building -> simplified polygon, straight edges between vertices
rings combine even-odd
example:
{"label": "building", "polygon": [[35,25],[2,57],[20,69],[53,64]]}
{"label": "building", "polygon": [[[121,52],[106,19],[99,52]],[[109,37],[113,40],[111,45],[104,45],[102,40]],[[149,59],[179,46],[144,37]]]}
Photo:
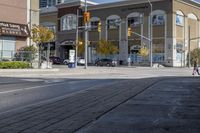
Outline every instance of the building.
{"label": "building", "polygon": [[1,0],[0,3],[0,60],[5,59],[12,59],[17,51],[19,49],[22,47],[27,46],[32,44],[31,40],[28,38],[30,35],[30,28],[32,24],[39,24],[39,4],[37,1],[31,0],[15,0],[9,1],[5,0]]}
{"label": "building", "polygon": [[40,8],[43,8],[55,6],[57,4],[61,3],[61,0],[40,0]]}
{"label": "building", "polygon": [[[65,30],[61,30],[60,28],[61,18],[64,14],[64,16],[69,13],[73,15],[73,14],[77,14],[77,10],[79,9],[79,13],[81,17],[82,11],[81,7],[85,6],[84,5],[84,0],[63,0],[59,1],[57,0],[55,5],[40,8],[40,24],[54,31],[56,38],[54,42],[50,42],[51,44],[50,51],[50,55],[53,56],[53,55],[58,56],[64,59],[69,58],[69,50],[74,48],[74,45],[76,44],[71,44],[71,40],[75,41],[76,35],[76,22],[76,18],[73,17],[75,16],[67,16],[71,19],[67,22],[74,25],[73,26],[69,33],[70,39],[65,38],[65,35],[67,35]],[[92,5],[96,4],[96,3],[88,1],[88,5]],[[80,25],[82,25],[82,19],[80,16]],[[82,32],[78,35],[81,37],[82,36]],[[46,53],[47,55],[47,51],[45,52],[44,50],[44,57]],[[69,22],[72,21],[74,22]],[[45,0],[47,1],[49,0]]]}
{"label": "building", "polygon": [[[151,34],[150,24],[152,23],[152,59],[153,63],[159,63],[168,66],[185,66],[188,62],[187,53],[192,50],[200,47],[200,3],[186,0],[151,0],[152,6],[152,16],[151,13],[151,7],[148,0],[128,0],[124,1],[102,4],[97,4],[93,3],[89,4],[88,9],[91,14],[91,20],[90,25],[93,27],[97,27],[99,22],[101,23],[101,32],[98,32],[97,28],[90,29],[89,34],[89,38],[90,44],[88,48],[88,62],[93,63],[95,59],[99,57],[95,51],[95,46],[101,38],[112,42],[118,46],[119,50],[119,54],[109,57],[123,61],[126,65],[127,58],[130,57],[134,64],[140,63],[144,60],[137,54],[139,49],[144,46],[150,49],[150,43],[149,39]],[[56,55],[64,58],[68,58],[68,50],[74,48],[76,40],[76,24],[78,19],[79,27],[83,26],[82,16],[84,9],[84,1],[80,0],[69,0],[66,2],[62,2],[56,6],[55,17],[57,16],[56,21],[57,32],[56,47]],[[79,37],[84,38],[83,31],[79,30]],[[133,33],[130,37],[127,33],[130,27]],[[43,15],[41,15],[41,20],[43,20]],[[46,15],[51,13],[46,12]]]}

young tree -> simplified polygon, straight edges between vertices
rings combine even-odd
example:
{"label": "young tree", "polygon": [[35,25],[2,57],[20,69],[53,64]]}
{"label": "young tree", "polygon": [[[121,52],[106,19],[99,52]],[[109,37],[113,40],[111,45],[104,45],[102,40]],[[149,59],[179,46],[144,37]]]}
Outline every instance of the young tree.
{"label": "young tree", "polygon": [[104,40],[100,40],[97,45],[96,49],[98,54],[100,54],[104,56],[112,55],[117,53],[119,51],[117,46],[111,42],[109,41]]}
{"label": "young tree", "polygon": [[[197,48],[192,51],[191,52],[191,60],[190,58],[191,65],[194,65],[194,61],[198,59],[200,62],[200,48]],[[198,63],[200,63],[199,61]]]}
{"label": "young tree", "polygon": [[39,53],[39,62],[38,66],[40,67],[41,61],[41,50],[44,44],[44,43],[52,41],[55,37],[54,33],[52,31],[45,27],[37,25],[33,25],[32,31],[32,35],[31,38],[37,45]]}
{"label": "young tree", "polygon": [[37,52],[37,48],[33,45],[29,46],[22,47],[18,50],[18,54],[17,52],[15,56],[17,57],[15,58],[20,58],[21,57],[26,61],[32,62],[30,61],[34,60],[35,56],[35,55]]}
{"label": "young tree", "polygon": [[145,58],[148,56],[148,49],[146,47],[142,47],[139,51],[139,55]]}

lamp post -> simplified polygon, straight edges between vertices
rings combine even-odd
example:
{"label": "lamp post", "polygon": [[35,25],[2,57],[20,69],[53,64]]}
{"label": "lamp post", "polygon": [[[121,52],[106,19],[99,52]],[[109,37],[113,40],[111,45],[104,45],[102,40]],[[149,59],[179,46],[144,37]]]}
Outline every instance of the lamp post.
{"label": "lamp post", "polygon": [[150,0],[148,0],[149,3],[151,8],[150,17],[150,67],[154,66],[152,64],[152,40],[153,42],[152,35],[152,28],[153,30],[152,23],[152,2],[151,4]]}
{"label": "lamp post", "polygon": [[77,18],[76,31],[76,46],[75,59],[75,67],[77,67],[77,62],[78,52],[78,48],[79,42],[78,44],[79,40],[78,37],[79,39],[79,28],[78,30],[79,26],[79,9],[77,9]]}
{"label": "lamp post", "polygon": [[[85,69],[87,69],[87,49],[88,43],[87,45],[88,41],[88,24],[89,23],[85,22]],[[85,12],[87,12],[87,0],[85,0]]]}

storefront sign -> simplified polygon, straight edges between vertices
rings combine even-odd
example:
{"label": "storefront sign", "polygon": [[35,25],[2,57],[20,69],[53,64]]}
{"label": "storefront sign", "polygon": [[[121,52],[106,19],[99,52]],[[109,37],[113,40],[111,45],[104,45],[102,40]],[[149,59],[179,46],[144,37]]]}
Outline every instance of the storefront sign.
{"label": "storefront sign", "polygon": [[19,24],[6,22],[1,22],[0,20],[0,35],[9,36],[13,36],[26,37],[30,36],[30,33],[27,25],[23,24]]}

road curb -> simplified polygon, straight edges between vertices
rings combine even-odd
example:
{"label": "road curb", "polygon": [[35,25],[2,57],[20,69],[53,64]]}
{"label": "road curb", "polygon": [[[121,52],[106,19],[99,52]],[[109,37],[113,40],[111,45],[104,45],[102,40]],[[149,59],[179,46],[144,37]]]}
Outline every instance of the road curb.
{"label": "road curb", "polygon": [[56,68],[52,68],[54,69],[0,69],[0,73],[4,73],[5,71],[5,73],[10,72],[56,72],[60,70]]}

